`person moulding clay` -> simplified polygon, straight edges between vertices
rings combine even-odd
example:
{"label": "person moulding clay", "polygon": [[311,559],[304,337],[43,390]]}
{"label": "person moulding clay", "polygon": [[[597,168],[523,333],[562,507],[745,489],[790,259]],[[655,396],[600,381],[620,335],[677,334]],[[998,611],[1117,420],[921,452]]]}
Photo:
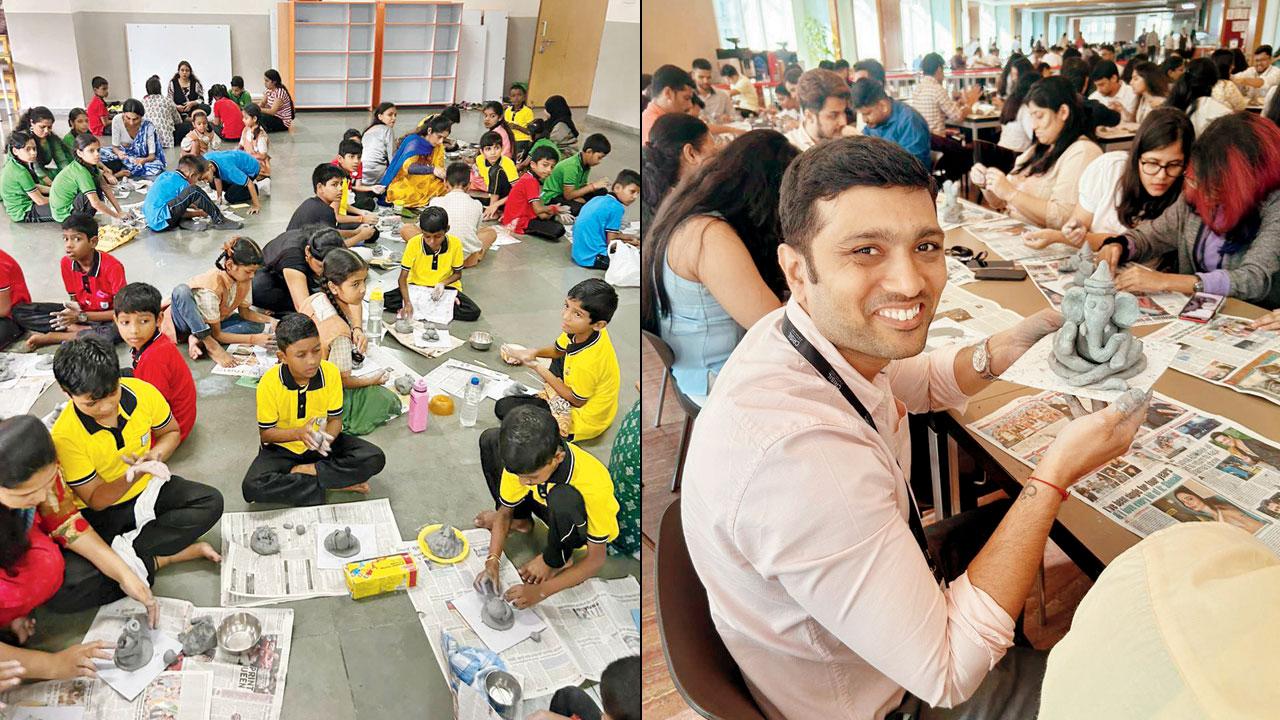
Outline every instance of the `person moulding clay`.
{"label": "person moulding clay", "polygon": [[334,530],[324,540],[324,549],[336,557],[345,558],[355,556],[360,550],[360,542],[351,532],[349,526],[341,530]]}
{"label": "person moulding clay", "polygon": [[127,620],[117,641],[114,657],[114,662],[117,667],[128,672],[136,671],[147,665],[152,659],[154,652],[154,647],[149,630],[143,620],[135,617]]}
{"label": "person moulding clay", "polygon": [[1067,290],[1062,300],[1063,325],[1054,336],[1050,365],[1053,372],[1074,387],[1094,385],[1102,389],[1123,390],[1129,388],[1126,380],[1140,373],[1147,366],[1142,342],[1132,336],[1130,329],[1140,315],[1136,297],[1126,292],[1117,292],[1107,264],[1104,260],[1084,283]]}

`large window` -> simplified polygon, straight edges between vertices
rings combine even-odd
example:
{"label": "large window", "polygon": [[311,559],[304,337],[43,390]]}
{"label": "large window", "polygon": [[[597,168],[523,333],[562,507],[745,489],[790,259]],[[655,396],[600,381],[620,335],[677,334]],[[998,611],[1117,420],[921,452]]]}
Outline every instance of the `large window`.
{"label": "large window", "polygon": [[725,47],[733,47],[726,38],[736,38],[740,47],[747,48],[757,51],[777,51],[783,42],[790,51],[798,50],[798,44],[792,5],[790,0],[713,0],[720,35]]}
{"label": "large window", "polygon": [[1087,43],[1110,43],[1115,41],[1115,16],[1104,16],[1102,17],[1085,17],[1080,19],[1080,31]]}
{"label": "large window", "polygon": [[948,3],[928,0],[899,0],[901,38],[903,53],[903,63],[909,67],[916,68],[924,55],[936,51],[948,59],[955,45],[952,41],[950,7]]}

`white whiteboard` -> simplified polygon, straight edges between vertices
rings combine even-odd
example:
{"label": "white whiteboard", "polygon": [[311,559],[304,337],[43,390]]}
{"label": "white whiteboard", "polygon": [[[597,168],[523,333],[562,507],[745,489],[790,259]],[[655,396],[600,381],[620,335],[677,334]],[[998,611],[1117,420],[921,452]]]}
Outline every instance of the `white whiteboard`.
{"label": "white whiteboard", "polygon": [[141,98],[145,95],[145,80],[152,75],[159,75],[165,92],[180,60],[188,60],[206,92],[215,83],[228,84],[232,75],[231,62],[230,25],[126,24],[128,56],[130,97]]}

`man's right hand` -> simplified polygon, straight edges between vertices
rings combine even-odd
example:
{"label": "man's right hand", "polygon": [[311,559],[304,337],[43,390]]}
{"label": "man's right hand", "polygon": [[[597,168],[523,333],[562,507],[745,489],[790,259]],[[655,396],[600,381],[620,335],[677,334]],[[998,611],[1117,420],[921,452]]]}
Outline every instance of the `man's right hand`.
{"label": "man's right hand", "polygon": [[1033,473],[1036,477],[1065,489],[1095,469],[1123,454],[1129,448],[1138,429],[1145,418],[1151,394],[1136,390],[1129,390],[1108,407],[1088,414],[1074,397],[1066,396],[1075,418],[1062,430],[1043,456]]}

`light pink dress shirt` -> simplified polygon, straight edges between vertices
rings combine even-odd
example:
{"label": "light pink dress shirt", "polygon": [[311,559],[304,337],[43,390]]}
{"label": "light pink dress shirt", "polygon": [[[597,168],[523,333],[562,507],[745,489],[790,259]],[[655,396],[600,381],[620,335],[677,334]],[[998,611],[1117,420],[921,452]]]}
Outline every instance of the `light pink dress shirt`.
{"label": "light pink dress shirt", "polygon": [[[972,585],[965,574],[940,590],[909,528],[906,476],[910,471],[910,441],[906,413],[964,407],[966,400],[955,379],[953,364],[958,347],[891,362],[872,382],[854,371],[795,301],[761,319],[745,336],[722,371],[695,425],[683,478],[682,518],[692,560],[709,594],[712,619],[768,717],[813,720],[880,718],[900,704],[904,688],[934,706],[950,707],[968,698],[1012,643],[1014,621],[988,594]],[[780,331],[784,310],[871,412],[879,432],[867,425],[839,393],[794,350]]]}

